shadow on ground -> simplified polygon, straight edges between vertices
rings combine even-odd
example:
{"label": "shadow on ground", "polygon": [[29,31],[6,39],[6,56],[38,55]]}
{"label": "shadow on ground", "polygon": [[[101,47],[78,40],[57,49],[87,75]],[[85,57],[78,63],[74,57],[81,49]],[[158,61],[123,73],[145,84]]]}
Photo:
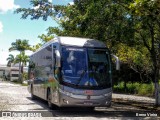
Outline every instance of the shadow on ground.
{"label": "shadow on ground", "polygon": [[[96,118],[105,117],[136,117],[137,113],[139,114],[137,115],[144,115],[140,117],[151,117],[147,115],[154,114],[160,117],[160,113],[156,108],[152,107],[153,105],[151,104],[139,103],[119,101],[113,101],[112,104],[111,108],[101,107],[97,107],[93,110],[87,108],[79,107],[67,107],[57,108],[50,110],[47,105],[47,102],[39,98],[35,100],[31,100],[31,99],[29,96],[28,99],[32,101],[36,104],[40,105],[43,108],[41,109],[31,109],[38,112],[41,112],[43,117],[98,117]],[[133,106],[134,109],[129,109],[129,105],[131,107]]]}

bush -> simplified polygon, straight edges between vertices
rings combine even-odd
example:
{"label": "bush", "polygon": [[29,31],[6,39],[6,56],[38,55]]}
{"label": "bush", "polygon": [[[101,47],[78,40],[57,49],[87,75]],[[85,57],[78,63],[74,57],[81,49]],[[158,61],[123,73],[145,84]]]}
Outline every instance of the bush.
{"label": "bush", "polygon": [[137,94],[138,93],[138,89],[140,85],[140,84],[136,82],[132,84],[130,81],[129,83],[127,83],[126,87],[127,85],[127,92],[131,94]]}
{"label": "bush", "polygon": [[138,95],[147,96],[153,96],[154,94],[154,84],[152,83],[148,84],[141,84],[139,88],[138,89]]}
{"label": "bush", "polygon": [[114,92],[121,93],[125,92],[124,83],[125,82],[121,82],[116,85],[114,85],[113,90]]}
{"label": "bush", "polygon": [[141,84],[137,82],[133,83],[129,82],[126,84],[126,89],[125,91],[124,82],[120,82],[116,85],[114,85],[113,90],[114,92],[119,93],[120,93],[135,94],[143,96],[153,96],[154,94],[154,85],[153,83],[147,84],[143,83]]}

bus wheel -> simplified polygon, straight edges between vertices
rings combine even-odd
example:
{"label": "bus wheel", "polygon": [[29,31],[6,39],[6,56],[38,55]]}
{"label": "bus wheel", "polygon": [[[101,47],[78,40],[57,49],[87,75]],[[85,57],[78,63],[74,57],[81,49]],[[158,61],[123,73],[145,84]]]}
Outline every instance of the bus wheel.
{"label": "bus wheel", "polygon": [[31,84],[31,98],[33,101],[36,97],[33,93],[33,86]]}
{"label": "bus wheel", "polygon": [[87,110],[92,111],[96,110],[95,109],[95,107],[88,107]]}
{"label": "bus wheel", "polygon": [[48,95],[47,99],[48,103],[48,106],[51,110],[53,107],[53,105],[51,101],[52,101],[52,97],[50,91],[48,89]]}

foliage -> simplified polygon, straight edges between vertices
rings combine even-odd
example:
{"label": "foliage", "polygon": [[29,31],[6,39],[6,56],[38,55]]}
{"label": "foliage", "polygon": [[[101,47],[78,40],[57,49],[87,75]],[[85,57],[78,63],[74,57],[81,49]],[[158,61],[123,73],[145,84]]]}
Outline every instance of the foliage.
{"label": "foliage", "polygon": [[138,95],[142,95],[143,97],[143,95],[148,96],[153,96],[154,94],[154,87],[153,83],[149,84],[151,85],[145,84],[140,85],[140,88],[138,88]]}
{"label": "foliage", "polygon": [[31,16],[31,20],[35,19],[39,19],[41,17],[46,21],[48,17],[49,16],[53,15],[52,11],[55,11],[51,8],[53,8],[51,3],[49,2],[47,1],[49,0],[30,0],[31,5],[33,5],[33,8],[19,8],[14,12],[17,13],[23,12],[24,14],[23,13],[21,18],[24,19],[26,19],[30,14]]}
{"label": "foliage", "polygon": [[139,73],[141,81],[143,81],[142,75],[145,74],[146,74],[146,76],[151,73],[151,69],[152,67],[150,63],[151,63],[150,57],[148,56],[150,56],[146,48],[145,47],[141,47],[141,49],[138,45],[138,47],[131,47],[125,44],[119,43],[121,44],[116,45],[117,49],[116,55],[120,58],[121,63],[124,63],[121,65],[126,64],[128,64],[129,67],[137,73]]}
{"label": "foliage", "polygon": [[28,40],[23,39],[25,40],[17,39],[16,42],[12,42],[11,44],[11,48],[10,46],[9,51],[13,51],[16,50],[21,52],[22,51],[29,50],[30,45],[28,44]]}
{"label": "foliage", "polygon": [[153,97],[154,93],[154,87],[153,83],[147,84],[143,83],[141,84],[137,82],[136,82],[133,83],[129,82],[125,85],[127,86],[127,90],[125,90],[124,83],[124,82],[121,82],[116,85],[114,85],[113,90],[114,92],[121,93],[133,94],[138,95],[144,96],[148,96],[152,97],[151,96]]}
{"label": "foliage", "polygon": [[42,44],[40,43],[37,44],[30,47],[30,50],[34,52],[42,46]]}
{"label": "foliage", "polygon": [[158,89],[159,87],[158,80],[160,77],[160,72],[159,74],[160,68],[160,31],[160,24],[159,20],[160,16],[160,8],[159,4],[160,2],[157,0],[151,0],[153,1],[147,0],[137,0],[132,2],[129,7],[130,11],[130,14],[132,14],[134,22],[134,26],[136,33],[135,31],[135,36],[137,43],[141,44],[142,43],[147,49],[150,54],[150,57],[152,61],[151,63],[152,67],[152,71],[153,75],[152,79],[154,80],[155,84],[155,91],[156,101],[156,105],[158,105]]}
{"label": "foliage", "polygon": [[158,65],[158,63],[156,63],[155,59],[159,59],[158,55],[159,53],[158,49],[160,41],[159,36],[160,36],[159,32],[160,28],[159,17],[160,19],[160,13],[159,15],[160,8],[159,4],[160,2],[156,0],[151,1],[147,0],[138,0],[136,1],[130,5],[131,13],[134,17],[136,33],[136,39],[140,44],[144,44],[144,45],[148,50],[151,56],[153,63]]}
{"label": "foliage", "polygon": [[127,91],[128,93],[137,94],[139,93],[139,90],[140,84],[136,82],[132,84],[131,82],[127,83],[126,87],[127,85]]}
{"label": "foliage", "polygon": [[22,52],[15,57],[15,61],[13,62],[17,63],[22,62],[23,66],[26,66],[27,62],[29,62],[29,58],[26,54],[25,56],[25,52],[24,51]]}
{"label": "foliage", "polygon": [[54,38],[52,35],[48,36],[48,35],[43,34],[41,35],[40,36],[39,34],[38,39],[39,37],[43,44],[44,43],[45,43],[49,41]]}
{"label": "foliage", "polygon": [[28,80],[28,73],[27,72],[23,72],[22,77],[23,75],[24,80]]}
{"label": "foliage", "polygon": [[21,66],[19,67],[20,69],[20,73],[22,73],[22,78],[23,76],[23,67],[26,66],[27,62],[29,62],[29,58],[26,54],[25,56],[25,52],[24,51],[22,52],[18,55],[15,57],[15,59],[14,63],[23,63],[19,65]]}
{"label": "foliage", "polygon": [[6,60],[8,61],[7,66],[10,67],[11,67],[11,64],[14,63],[15,58],[14,57],[12,54],[9,54],[9,56]]}
{"label": "foliage", "polygon": [[120,82],[120,83],[117,84],[119,85],[114,85],[113,90],[114,92],[123,93],[125,91],[124,88],[124,82]]}
{"label": "foliage", "polygon": [[[131,22],[132,21],[125,16],[127,15],[126,8],[112,0],[105,0],[97,1],[89,0],[85,1],[81,0],[74,0],[75,5],[60,6],[62,5],[50,5],[52,4],[47,1],[49,0],[31,0],[31,4],[33,5],[33,8],[19,8],[14,12],[17,13],[22,13],[22,18],[25,19],[29,16],[30,16],[32,20],[42,18],[46,21],[49,16],[51,17],[59,23],[60,27],[49,27],[48,30],[48,34],[51,35],[51,34],[61,36],[75,36],[84,37],[95,38],[102,41],[115,39],[113,40],[120,41],[121,39],[125,40],[129,38],[130,39],[132,35],[132,32],[127,32],[129,31],[133,31],[130,26]],[[129,4],[126,1],[125,4]]]}
{"label": "foliage", "polygon": [[21,81],[23,81],[21,78],[21,73],[23,73],[23,66],[27,64],[25,63],[29,61],[28,58],[29,60],[28,56],[25,55],[25,50],[30,50],[31,48],[29,44],[28,45],[28,40],[25,40],[17,39],[16,42],[12,42],[11,44],[11,48],[10,46],[9,51],[13,51],[16,50],[20,52],[20,54],[15,57],[14,63],[19,63],[19,81],[23,82]]}

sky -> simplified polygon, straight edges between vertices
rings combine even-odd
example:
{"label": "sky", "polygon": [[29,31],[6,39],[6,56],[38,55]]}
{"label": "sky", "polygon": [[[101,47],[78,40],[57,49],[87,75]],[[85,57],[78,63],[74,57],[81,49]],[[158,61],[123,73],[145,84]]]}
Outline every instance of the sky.
{"label": "sky", "polygon": [[[49,17],[47,21],[43,21],[42,19],[36,20],[30,20],[29,18],[25,19],[21,19],[21,15],[19,14],[15,14],[13,13],[16,8],[32,8],[32,6],[30,4],[30,0],[0,0],[0,65],[5,64],[7,64],[6,58],[7,59],[9,54],[12,54],[16,56],[19,52],[13,51],[15,52],[10,52],[9,53],[8,48],[11,47],[11,43],[16,41],[16,39],[24,39],[29,40],[29,44],[31,45],[35,45],[38,43],[40,43],[40,38],[39,40],[38,35],[45,34],[48,27],[51,26],[53,27],[58,26],[56,22],[52,19],[50,18]],[[74,0],[48,0],[54,4],[57,4],[66,5]],[[27,50],[26,54],[29,55],[33,52]]]}

